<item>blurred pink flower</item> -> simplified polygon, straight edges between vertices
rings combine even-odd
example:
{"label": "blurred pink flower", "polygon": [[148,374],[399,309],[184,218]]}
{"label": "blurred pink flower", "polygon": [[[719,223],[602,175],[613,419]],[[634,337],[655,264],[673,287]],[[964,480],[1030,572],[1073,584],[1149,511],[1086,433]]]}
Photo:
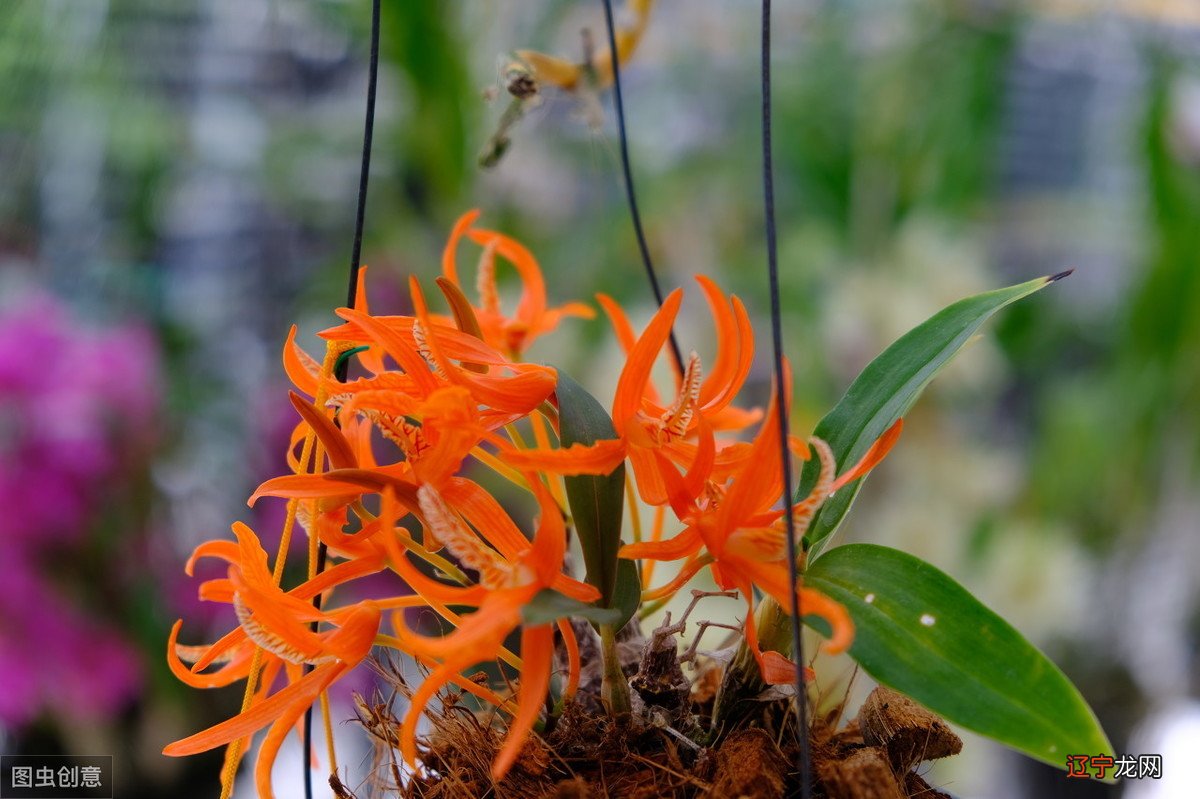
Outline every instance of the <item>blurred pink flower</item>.
{"label": "blurred pink flower", "polygon": [[92,586],[61,585],[53,579],[56,564],[70,564],[85,555],[79,550],[104,503],[118,496],[131,468],[142,465],[152,441],[159,400],[157,355],[152,337],[144,329],[128,326],[101,329],[83,326],[53,297],[37,293],[17,299],[0,312],[0,504],[5,510],[0,527],[0,681],[0,724],[16,728],[49,711],[75,720],[112,716],[136,695],[141,677],[140,656],[117,629],[88,611],[74,590]]}

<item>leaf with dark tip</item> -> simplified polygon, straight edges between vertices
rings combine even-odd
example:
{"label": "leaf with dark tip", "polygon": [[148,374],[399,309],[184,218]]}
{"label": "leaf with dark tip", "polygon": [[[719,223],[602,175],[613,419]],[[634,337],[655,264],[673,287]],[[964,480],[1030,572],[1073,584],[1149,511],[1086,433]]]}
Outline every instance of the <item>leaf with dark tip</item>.
{"label": "leaf with dark tip", "polygon": [[578,617],[597,625],[614,623],[619,620],[622,611],[616,608],[605,608],[579,601],[552,589],[546,588],[537,593],[530,602],[522,607],[522,622],[529,625],[551,623],[559,619],[570,617]]}
{"label": "leaf with dark tip", "polygon": [[[975,334],[985,321],[1002,308],[1070,274],[1066,272],[1049,277],[1043,277],[1021,284],[972,296],[951,304],[901,337],[870,363],[853,382],[841,400],[816,426],[814,435],[826,441],[832,449],[840,473],[852,466],[889,427],[909,410],[926,386]],[[812,521],[805,539],[808,545],[810,563],[819,556],[847,513],[863,482],[863,478],[845,486],[826,502]],[[813,457],[802,468],[798,497],[806,496],[818,480],[819,462]]]}
{"label": "leaf with dark tip", "polygon": [[[1068,678],[1021,634],[951,578],[932,565],[898,550],[871,544],[853,544],[834,548],[808,569],[805,584],[845,606],[855,625],[855,638],[848,654],[879,682],[905,694],[954,723],[998,741],[1058,768],[1065,768],[1067,754],[1112,754],[1112,747],[1089,706]],[[827,635],[828,623],[810,615],[805,622]]]}
{"label": "leaf with dark tip", "polygon": [[[576,475],[563,478],[575,529],[579,537],[587,572],[586,581],[601,592],[600,607],[613,607],[618,577],[618,552],[620,548],[624,501],[625,468],[623,463],[607,475]],[[611,419],[601,404],[562,370],[558,370],[557,389],[560,443],[564,449],[577,444],[591,445],[598,441],[618,438]]]}

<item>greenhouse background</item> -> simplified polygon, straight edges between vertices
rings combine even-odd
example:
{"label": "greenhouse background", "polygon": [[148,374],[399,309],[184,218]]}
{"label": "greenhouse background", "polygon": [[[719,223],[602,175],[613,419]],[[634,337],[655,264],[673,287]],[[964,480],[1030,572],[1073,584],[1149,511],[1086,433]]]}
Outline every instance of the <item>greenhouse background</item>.
{"label": "greenhouse background", "polygon": [[[1114,787],[1074,780],[972,736],[963,755],[935,767],[930,782],[960,797],[1181,797],[1198,795],[1200,775],[1183,773],[1200,743],[1200,238],[1200,7],[1187,0],[803,2],[777,8],[775,74],[777,187],[786,345],[795,370],[794,429],[808,432],[870,358],[906,330],[957,297],[1073,268],[1071,279],[1000,316],[907,417],[904,442],[880,469],[847,524],[847,539],[901,546],[953,575],[1059,662],[1097,711],[1118,752],[1162,753],[1164,778]],[[244,506],[244,498],[282,463],[293,418],[278,352],[293,321],[310,344],[342,302],[357,186],[370,8],[361,0],[16,0],[0,5],[0,590],[0,752],[114,755],[119,797],[211,796],[221,756],[163,759],[163,744],[227,717],[237,708],[236,690],[205,696],[174,683],[161,654],[172,622],[204,614],[182,563],[198,541],[223,534],[231,521],[282,518],[279,505]],[[436,276],[442,243],[458,214],[477,206],[490,226],[518,236],[539,256],[555,302],[612,294],[647,318],[653,310],[624,203],[610,99],[549,93],[512,131],[512,146],[494,168],[477,166],[503,112],[505,54],[522,47],[578,55],[582,29],[603,26],[600,3],[437,2],[384,2],[379,109],[364,254],[375,309],[401,310],[406,276]],[[648,236],[665,284],[676,287],[703,271],[743,298],[761,332],[768,313],[758,149],[757,5],[746,2],[660,0],[638,52],[623,71],[632,160]],[[574,324],[536,359],[565,366],[600,392],[622,357],[599,320]],[[678,336],[709,349],[702,307],[688,301]],[[765,404],[771,369],[762,332],[753,383]],[[831,661],[818,670],[835,689],[849,666]]]}

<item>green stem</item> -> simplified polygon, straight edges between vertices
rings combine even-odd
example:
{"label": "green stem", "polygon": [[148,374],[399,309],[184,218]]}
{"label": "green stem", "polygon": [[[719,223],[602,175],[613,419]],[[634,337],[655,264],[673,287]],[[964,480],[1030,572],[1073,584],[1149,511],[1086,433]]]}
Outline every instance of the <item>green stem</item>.
{"label": "green stem", "polygon": [[628,683],[622,670],[617,650],[616,631],[613,625],[600,625],[601,648],[603,663],[603,676],[601,688],[601,701],[611,715],[629,714],[632,710]]}
{"label": "green stem", "polygon": [[[726,671],[714,705],[713,716],[713,730],[719,729],[736,714],[737,706],[763,692],[768,686],[763,680],[757,660],[743,639]],[[792,648],[790,620],[789,614],[772,597],[765,597],[755,610],[755,622],[760,646],[764,652],[773,650],[790,657]]]}

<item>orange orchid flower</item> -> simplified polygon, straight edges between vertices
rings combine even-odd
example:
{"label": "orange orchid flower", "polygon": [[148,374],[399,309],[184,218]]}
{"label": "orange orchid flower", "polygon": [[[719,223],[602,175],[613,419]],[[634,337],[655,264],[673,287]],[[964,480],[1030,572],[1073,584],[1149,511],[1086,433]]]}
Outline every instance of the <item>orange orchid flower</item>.
{"label": "orange orchid flower", "polygon": [[540,470],[562,475],[610,473],[626,456],[631,462],[639,495],[648,505],[661,506],[669,501],[663,470],[678,478],[684,469],[683,483],[692,497],[699,496],[708,480],[728,476],[747,452],[744,444],[717,445],[715,431],[741,429],[760,418],[758,411],[744,411],[731,405],[749,373],[753,355],[753,335],[745,308],[737,297],[726,297],[715,283],[704,276],[697,276],[716,323],[718,350],[712,373],[702,376],[700,357],[692,352],[683,375],[677,379],[677,397],[670,407],[662,407],[649,377],[667,341],[682,300],[681,289],[670,293],[641,336],[636,340],[626,315],[612,299],[598,294],[598,299],[609,315],[619,342],[627,353],[627,362],[619,380],[612,406],[612,419],[617,438],[585,446],[577,444],[567,449],[529,449],[505,453],[505,460],[518,469]]}
{"label": "orange orchid flower", "polygon": [[[606,88],[613,80],[612,54],[609,47],[603,46],[591,59],[591,63],[574,63],[566,59],[530,50],[519,50],[516,55],[533,69],[535,79],[542,83],[553,85],[567,91],[575,91],[590,76],[596,89]],[[653,0],[629,0],[626,7],[632,18],[628,24],[618,26],[614,34],[616,40],[618,63],[623,64],[630,58],[641,40],[648,24]]]}
{"label": "orange orchid flower", "polygon": [[[552,587],[587,603],[600,599],[599,591],[562,573],[566,536],[561,513],[546,490],[531,475],[530,484],[540,506],[540,522],[532,541],[524,541],[518,552],[502,552],[513,544],[510,532],[486,526],[481,524],[482,516],[476,512],[474,523],[490,533],[490,540],[506,542],[501,550],[491,548],[465,522],[464,517],[435,489],[425,485],[417,492],[422,513],[438,537],[463,565],[478,573],[478,585],[470,587],[447,586],[415,574],[412,587],[433,603],[476,606],[476,611],[458,622],[456,630],[442,637],[428,637],[412,631],[400,616],[395,619],[396,638],[403,649],[438,662],[414,694],[401,728],[401,751],[411,766],[416,763],[416,731],[418,719],[428,703],[451,678],[477,663],[498,659],[506,637],[521,625],[521,673],[517,696],[517,708],[505,741],[493,764],[493,776],[499,780],[511,768],[544,703],[552,669],[554,626],[549,623],[522,625],[522,609],[541,591]],[[570,658],[569,695],[578,683],[578,651],[571,625],[562,619],[557,625],[564,637]]]}
{"label": "orange orchid flower", "polygon": [[[678,475],[677,467],[687,470],[683,481],[692,497],[698,496],[714,468],[720,476],[735,464],[726,456],[741,449],[724,448],[719,454],[713,437],[716,430],[740,429],[756,420],[759,414],[735,409],[731,405],[749,374],[753,356],[753,335],[746,310],[737,297],[726,297],[715,283],[704,276],[697,276],[715,321],[718,349],[711,373],[702,377],[700,356],[692,353],[678,382],[677,397],[668,408],[659,403],[650,383],[651,370],[665,347],[683,296],[679,289],[670,294],[641,336],[629,346],[627,362],[619,380],[611,408],[614,427],[626,444],[641,499],[651,505],[662,505],[668,501],[663,469]],[[600,299],[618,331],[618,338],[630,343],[632,335],[620,307],[606,297]]]}
{"label": "orange orchid flower", "polygon": [[[774,507],[782,494],[778,420],[773,401],[767,418],[732,481],[723,486],[710,483],[704,496],[698,501],[674,470],[662,470],[674,510],[686,527],[679,535],[667,540],[636,543],[622,547],[620,557],[659,560],[687,559],[679,574],[665,586],[643,593],[643,601],[672,595],[705,566],[709,567],[722,590],[737,589],[746,601],[745,639],[767,680],[790,682],[795,672],[781,667],[787,660],[777,653],[764,653],[759,649],[753,611],[755,585],[787,609],[791,604],[786,535],[782,509]],[[903,422],[898,420],[868,451],[856,465],[835,480],[833,454],[826,443],[815,437],[812,441],[820,462],[820,475],[810,495],[790,506],[797,536],[803,536],[812,517],[824,501],[838,489],[864,476],[885,457],[899,437]],[[843,652],[853,640],[853,623],[844,607],[816,591],[802,586],[795,589],[804,613],[825,617],[832,629],[832,636],[823,646],[828,653]]]}
{"label": "orange orchid flower", "polygon": [[[166,756],[190,755],[243,739],[269,725],[270,729],[260,749],[255,774],[258,793],[264,799],[272,798],[271,769],[284,737],[322,692],[360,662],[371,649],[381,620],[380,606],[370,601],[329,612],[318,611],[310,602],[313,597],[341,583],[381,570],[382,557],[342,563],[287,593],[274,584],[265,553],[253,531],[239,523],[233,527],[238,542],[213,541],[200,545],[188,563],[187,572],[199,557],[215,557],[229,562],[228,578],[206,581],[200,588],[201,599],[231,603],[238,615],[239,627],[208,648],[177,646],[181,622],[175,623],[168,646],[168,665],[180,680],[197,687],[219,687],[249,676],[252,650],[260,647],[268,657],[258,691],[245,711],[211,728],[168,745],[163,751]],[[287,671],[290,684],[274,693],[269,693],[281,669]],[[315,620],[331,626],[326,632],[313,632],[309,626]],[[213,674],[198,674],[211,664],[221,664]],[[301,676],[301,665],[316,666],[310,673]],[[191,669],[184,665],[181,655],[195,662]]]}
{"label": "orange orchid flower", "polygon": [[[553,330],[563,318],[570,316],[591,319],[595,312],[583,303],[574,302],[552,309],[548,308],[545,285],[540,267],[531,252],[518,242],[497,232],[473,227],[480,214],[477,209],[462,215],[453,227],[441,259],[444,277],[456,286],[460,286],[456,254],[461,239],[465,236],[483,248],[478,267],[477,278],[479,304],[473,307],[484,341],[494,349],[517,357],[537,338]],[[521,280],[522,292],[514,313],[510,316],[503,312],[496,279],[495,264],[497,254],[514,266]]]}

